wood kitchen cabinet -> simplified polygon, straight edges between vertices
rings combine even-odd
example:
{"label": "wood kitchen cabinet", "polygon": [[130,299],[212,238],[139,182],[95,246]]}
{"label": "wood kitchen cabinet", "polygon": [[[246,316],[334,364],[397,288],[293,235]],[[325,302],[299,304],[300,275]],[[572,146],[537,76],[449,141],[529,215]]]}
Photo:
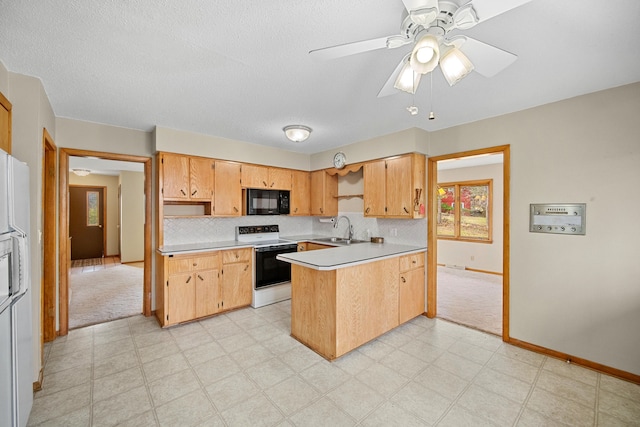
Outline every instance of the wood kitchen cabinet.
{"label": "wood kitchen cabinet", "polygon": [[398,300],[399,308],[398,312],[399,316],[399,323],[401,324],[418,316],[424,313],[425,309],[425,282],[424,253],[419,253],[400,257],[399,270],[400,270],[399,281],[399,296]]}
{"label": "wood kitchen cabinet", "polygon": [[217,160],[215,162],[215,175],[214,196],[212,214],[216,216],[240,216],[242,212],[241,166],[241,163]]}
{"label": "wood kitchen cabinet", "polygon": [[291,190],[292,184],[291,170],[287,169],[262,166],[259,165],[243,164],[241,178],[243,188],[251,188],[287,190]]}
{"label": "wood kitchen cabinet", "polygon": [[311,188],[310,190],[311,196],[310,200],[311,208],[311,216],[336,216],[338,213],[338,175],[329,175],[325,170],[319,170],[310,173]]}
{"label": "wood kitchen cabinet", "polygon": [[12,114],[12,105],[8,99],[0,92],[0,148],[9,154],[11,154]]}
{"label": "wood kitchen cabinet", "polygon": [[205,158],[193,157],[169,153],[160,153],[160,166],[162,169],[162,175],[161,190],[164,200],[171,200],[184,201],[188,200],[199,201],[211,201],[213,192],[214,182],[214,160]]}
{"label": "wood kitchen cabinet", "polygon": [[252,300],[252,248],[239,249],[227,250],[222,251],[221,297],[222,305],[222,309],[230,309],[250,305]]}
{"label": "wood kitchen cabinet", "polygon": [[335,246],[320,244],[311,242],[307,242],[306,245],[305,250],[307,251],[318,250],[323,249],[334,248]]}
{"label": "wood kitchen cabinet", "polygon": [[294,170],[291,174],[290,212],[290,215],[295,216],[311,216],[311,201],[310,194],[311,182],[310,173],[305,171],[300,171]]}
{"label": "wood kitchen cabinet", "polygon": [[414,153],[365,163],[363,172],[364,188],[364,215],[368,217],[411,218],[424,218],[425,213],[424,201],[425,173],[425,159],[424,155]]}
{"label": "wood kitchen cabinet", "polygon": [[214,314],[221,310],[219,286],[219,274],[220,258],[218,252],[212,252],[194,255],[180,255],[164,257],[164,279],[161,283],[162,293],[158,295],[156,306],[158,317],[162,326],[168,326]]}

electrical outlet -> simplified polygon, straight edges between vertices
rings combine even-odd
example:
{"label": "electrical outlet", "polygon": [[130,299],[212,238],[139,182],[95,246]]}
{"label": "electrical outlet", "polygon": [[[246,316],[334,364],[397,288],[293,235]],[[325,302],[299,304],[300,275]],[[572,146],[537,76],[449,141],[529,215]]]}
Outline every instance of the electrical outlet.
{"label": "electrical outlet", "polygon": [[397,235],[397,228],[391,228],[390,231],[390,235],[394,237],[398,236]]}
{"label": "electrical outlet", "polygon": [[470,257],[471,261],[474,261],[475,257],[473,255]]}

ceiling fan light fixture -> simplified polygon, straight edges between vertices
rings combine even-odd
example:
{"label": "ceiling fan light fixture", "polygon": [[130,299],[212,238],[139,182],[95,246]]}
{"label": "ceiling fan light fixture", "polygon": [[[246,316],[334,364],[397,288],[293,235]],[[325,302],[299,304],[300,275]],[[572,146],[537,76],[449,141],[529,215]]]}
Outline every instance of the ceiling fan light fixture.
{"label": "ceiling fan light fixture", "polygon": [[76,175],[81,177],[88,176],[91,172],[91,170],[87,169],[75,168],[70,170]]}
{"label": "ceiling fan light fixture", "polygon": [[402,68],[395,81],[394,88],[413,94],[415,94],[421,78],[421,74],[414,71],[410,65],[409,61],[405,59],[404,64]]}
{"label": "ceiling fan light fixture", "polygon": [[440,60],[440,66],[444,76],[450,86],[452,86],[465,77],[474,69],[474,67],[470,60],[457,48],[454,47],[442,56]]}
{"label": "ceiling fan light fixture", "polygon": [[283,130],[287,138],[293,142],[303,142],[309,137],[312,130],[311,128],[303,125],[290,125],[283,128]]}
{"label": "ceiling fan light fixture", "polygon": [[467,29],[471,28],[476,25],[479,21],[477,14],[472,4],[467,4],[457,9],[453,16],[453,20],[456,27],[460,29]]}
{"label": "ceiling fan light fixture", "polygon": [[438,41],[434,35],[431,34],[423,35],[416,44],[410,56],[409,62],[413,70],[418,73],[425,74],[434,70],[438,63],[440,56]]}

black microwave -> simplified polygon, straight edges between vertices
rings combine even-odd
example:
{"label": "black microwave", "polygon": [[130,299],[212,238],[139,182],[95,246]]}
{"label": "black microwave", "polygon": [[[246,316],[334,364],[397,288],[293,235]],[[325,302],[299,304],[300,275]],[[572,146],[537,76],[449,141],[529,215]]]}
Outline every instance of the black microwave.
{"label": "black microwave", "polygon": [[289,209],[290,191],[284,190],[250,189],[246,189],[246,215],[271,215],[288,214],[290,213]]}

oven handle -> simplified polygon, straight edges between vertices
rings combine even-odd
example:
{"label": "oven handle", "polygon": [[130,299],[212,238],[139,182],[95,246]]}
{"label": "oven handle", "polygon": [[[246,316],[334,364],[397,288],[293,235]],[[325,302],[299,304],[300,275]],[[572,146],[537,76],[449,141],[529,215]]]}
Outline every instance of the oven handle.
{"label": "oven handle", "polygon": [[289,244],[285,245],[274,245],[265,247],[261,247],[255,248],[256,253],[257,252],[270,252],[286,250],[287,251],[297,251],[297,245],[295,244],[287,245]]}

